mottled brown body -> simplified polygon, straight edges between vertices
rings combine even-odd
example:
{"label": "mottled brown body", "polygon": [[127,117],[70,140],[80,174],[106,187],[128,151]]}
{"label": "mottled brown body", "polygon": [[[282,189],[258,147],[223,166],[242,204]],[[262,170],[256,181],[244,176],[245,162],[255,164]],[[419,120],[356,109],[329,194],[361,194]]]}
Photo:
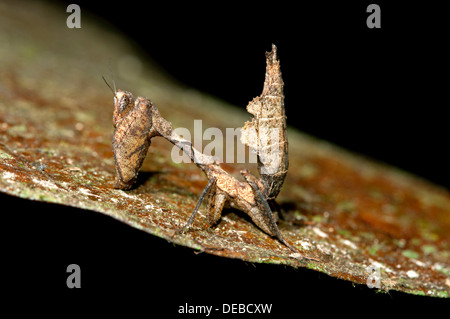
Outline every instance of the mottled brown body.
{"label": "mottled brown body", "polygon": [[[135,103],[131,93],[119,90],[116,94],[116,100],[113,121],[115,128],[113,139],[113,146],[115,161],[116,175],[114,188],[127,189],[131,188],[137,177],[140,168],[146,155],[151,142],[151,137],[155,136],[157,131],[153,128],[152,119],[152,104],[148,99],[142,98],[138,98]],[[131,106],[134,101],[133,108]]]}
{"label": "mottled brown body", "polygon": [[[206,167],[202,168],[209,179],[216,179],[215,183],[209,191],[209,196],[207,202],[207,218],[210,225],[214,224],[220,219],[223,208],[227,208],[231,207],[244,212],[249,215],[258,227],[272,236],[277,236],[276,232],[273,228],[269,217],[264,214],[258,202],[255,198],[254,188],[247,182],[242,182],[230,175],[217,164],[213,164]],[[241,171],[243,175],[255,182],[258,187],[262,187],[255,177],[247,171]],[[273,218],[275,222],[278,220],[278,215],[275,211]]]}
{"label": "mottled brown body", "polygon": [[[262,95],[254,99],[247,107],[248,111],[256,117],[250,122],[246,122],[243,132],[243,142],[257,151],[261,179],[256,178],[247,170],[240,171],[246,181],[240,181],[230,175],[210,156],[205,155],[195,149],[190,141],[184,139],[174,132],[171,123],[163,118],[156,107],[148,99],[139,97],[133,104],[133,97],[131,93],[119,90],[115,94],[115,106],[113,121],[115,128],[113,143],[116,165],[116,177],[115,188],[129,189],[133,184],[150,145],[151,138],[155,136],[161,136],[182,150],[205,174],[209,181],[186,225],[176,232],[179,233],[192,223],[204,199],[207,198],[207,208],[206,217],[209,224],[213,225],[219,220],[223,209],[227,207],[232,207],[240,210],[249,215],[258,227],[268,234],[275,237],[298,254],[298,250],[285,241],[277,226],[278,214],[271,211],[268,202],[274,201],[280,190],[288,170],[288,158],[286,124],[284,109],[283,83],[276,54],[276,47],[273,46],[272,52],[266,54],[267,62],[266,77]],[[272,152],[265,152],[268,148]]]}
{"label": "mottled brown body", "polygon": [[288,144],[283,90],[284,86],[280,69],[280,64],[277,59],[276,48],[273,44],[272,51],[265,54],[267,63],[264,87],[261,96],[254,98],[248,105],[246,110],[254,116],[251,122],[246,122],[242,132],[241,139],[242,143],[247,145],[257,153],[258,159],[258,169],[263,187],[262,191],[268,200],[272,200],[276,198],[280,191],[287,173],[289,164],[288,157]]}

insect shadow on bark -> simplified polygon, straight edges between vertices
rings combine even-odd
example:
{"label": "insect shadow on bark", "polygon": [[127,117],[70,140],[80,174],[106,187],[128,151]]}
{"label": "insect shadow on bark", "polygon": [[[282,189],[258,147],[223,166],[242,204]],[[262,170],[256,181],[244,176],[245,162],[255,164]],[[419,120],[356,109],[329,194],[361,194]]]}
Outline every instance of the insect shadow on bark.
{"label": "insect shadow on bark", "polygon": [[222,169],[220,165],[212,156],[206,155],[195,149],[190,141],[184,139],[174,131],[171,123],[162,117],[157,108],[146,98],[139,97],[135,100],[130,92],[110,87],[114,94],[114,103],[113,124],[115,128],[113,142],[116,174],[114,187],[126,191],[134,184],[153,137],[160,136],[179,148],[201,169],[208,179],[208,183],[201,195],[193,212],[185,225],[175,231],[174,235],[179,234],[192,224],[201,206],[202,202],[206,200],[206,218],[209,225],[214,225],[220,218],[224,208],[235,208],[248,214],[255,224],[266,233],[275,237],[295,253],[296,258],[314,259],[303,255],[283,237],[277,225],[278,215],[271,207],[277,207],[275,200],[281,189],[288,170],[288,145],[284,104],[283,82],[276,47],[272,44],[272,51],[266,53],[266,67],[265,80],[262,94],[251,101],[246,110],[254,116],[251,121],[246,122],[242,130],[241,142],[257,153],[259,179],[247,170],[240,171],[245,181],[239,181]]}

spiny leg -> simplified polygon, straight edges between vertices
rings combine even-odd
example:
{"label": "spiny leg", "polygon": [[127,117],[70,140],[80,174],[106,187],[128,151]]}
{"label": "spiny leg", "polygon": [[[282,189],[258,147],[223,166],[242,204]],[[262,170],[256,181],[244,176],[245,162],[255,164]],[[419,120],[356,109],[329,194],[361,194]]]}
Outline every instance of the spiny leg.
{"label": "spiny leg", "polygon": [[259,188],[253,181],[247,180],[247,181],[252,188],[254,192],[256,201],[262,206],[262,212],[266,214],[270,221],[270,225],[274,232],[277,238],[278,239],[289,248],[293,251],[297,253],[299,253],[299,251],[294,247],[289,244],[284,238],[280,232],[276,223],[273,217],[273,214],[271,210],[267,201],[262,194]]}
{"label": "spiny leg", "polygon": [[[262,212],[269,216],[270,223],[275,233],[277,238],[285,245],[293,251],[301,256],[301,258],[312,260],[319,262],[319,260],[315,258],[305,256],[299,252],[296,248],[290,245],[284,238],[281,234],[275,221],[273,218],[272,212],[268,203],[265,197],[264,197],[256,183],[251,180],[250,178],[246,178],[247,181],[252,188],[254,192],[256,201],[263,207]],[[246,177],[246,173],[243,173],[244,177]]]}
{"label": "spiny leg", "polygon": [[185,225],[175,231],[175,234],[178,234],[186,229],[193,222],[195,217],[198,212],[201,205],[203,201],[208,194],[211,188],[215,186],[216,184],[217,179],[214,177],[209,180],[209,181],[207,185],[201,195],[194,210],[192,214]]}

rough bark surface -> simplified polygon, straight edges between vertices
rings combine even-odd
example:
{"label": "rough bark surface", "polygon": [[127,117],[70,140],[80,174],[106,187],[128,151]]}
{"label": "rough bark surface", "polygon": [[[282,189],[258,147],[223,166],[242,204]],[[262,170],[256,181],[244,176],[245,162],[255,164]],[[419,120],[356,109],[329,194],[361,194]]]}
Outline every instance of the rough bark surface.
{"label": "rough bark surface", "polygon": [[[208,127],[239,127],[249,118],[244,108],[238,109],[171,82],[156,69],[149,59],[132,50],[130,44],[106,28],[84,18],[82,30],[68,29],[65,24],[66,13],[36,2],[1,1],[0,6],[0,125],[0,191],[19,197],[68,205],[103,213],[139,229],[174,242],[220,256],[262,263],[275,263],[309,268],[360,284],[366,284],[369,274],[367,267],[372,266],[380,270],[382,291],[395,290],[421,295],[448,297],[450,292],[450,195],[448,191],[396,169],[368,161],[334,146],[289,129],[289,149],[290,169],[283,187],[277,199],[284,211],[279,227],[285,238],[306,255],[317,257],[320,262],[298,260],[290,257],[291,250],[266,234],[236,210],[226,213],[215,228],[205,229],[207,224],[201,214],[188,232],[172,238],[171,233],[186,222],[207,182],[202,173],[194,164],[175,164],[170,160],[171,145],[156,138],[142,167],[136,187],[129,191],[114,189],[114,157],[111,143],[113,106],[111,93],[100,77],[108,73],[109,57],[121,88],[152,99],[159,107],[160,112],[176,126],[192,128],[194,119],[202,119]],[[244,167],[227,165],[226,170],[236,174]],[[61,227],[56,219],[54,227]]]}

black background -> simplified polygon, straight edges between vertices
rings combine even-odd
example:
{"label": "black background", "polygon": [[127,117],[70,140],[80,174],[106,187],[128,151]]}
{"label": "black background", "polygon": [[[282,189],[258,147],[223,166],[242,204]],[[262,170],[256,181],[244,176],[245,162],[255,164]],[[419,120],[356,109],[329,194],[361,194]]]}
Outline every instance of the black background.
{"label": "black background", "polygon": [[321,1],[297,4],[291,1],[278,1],[274,3],[258,3],[229,2],[217,4],[169,3],[165,5],[152,2],[130,1],[120,4],[116,2],[94,4],[88,1],[80,1],[82,8],[96,14],[99,22],[107,28],[117,28],[176,79],[199,90],[207,92],[242,108],[262,91],[265,68],[265,52],[270,51],[272,42],[277,45],[285,84],[286,110],[289,124],[305,132],[332,142],[354,151],[414,173],[450,189],[449,174],[446,168],[449,158],[447,150],[448,126],[448,62],[449,50],[446,45],[448,36],[443,8],[435,5],[410,2],[377,2],[382,8],[382,29],[369,29],[366,25],[368,1]]}
{"label": "black background", "polygon": [[[322,138],[369,157],[397,166],[449,188],[448,157],[447,76],[449,51],[443,46],[448,40],[448,33],[444,28],[443,9],[427,4],[375,2],[382,7],[382,29],[367,29],[367,1],[291,2],[169,3],[165,5],[142,1],[108,2],[78,1],[83,13],[96,14],[99,23],[110,29],[114,27],[177,80],[244,108],[251,99],[261,93],[265,68],[265,53],[274,42],[278,48],[284,80],[288,123],[309,134]],[[7,291],[20,305],[15,311],[55,312],[59,314],[97,312],[101,314],[134,309],[151,318],[157,311],[171,318],[184,303],[219,306],[223,303],[273,303],[273,316],[336,315],[381,316],[413,314],[421,307],[428,313],[443,309],[444,300],[396,293],[384,294],[309,270],[247,263],[203,254],[195,255],[192,250],[177,246],[124,225],[108,217],[77,209],[18,199],[2,194],[1,201],[23,214],[23,222],[18,226],[12,215],[5,215],[1,226],[14,234],[4,241],[6,273]],[[71,290],[66,287],[66,266],[72,263],[80,264],[82,272],[82,288]],[[71,2],[56,1],[63,11]],[[52,223],[56,219],[61,221],[57,228]]]}

